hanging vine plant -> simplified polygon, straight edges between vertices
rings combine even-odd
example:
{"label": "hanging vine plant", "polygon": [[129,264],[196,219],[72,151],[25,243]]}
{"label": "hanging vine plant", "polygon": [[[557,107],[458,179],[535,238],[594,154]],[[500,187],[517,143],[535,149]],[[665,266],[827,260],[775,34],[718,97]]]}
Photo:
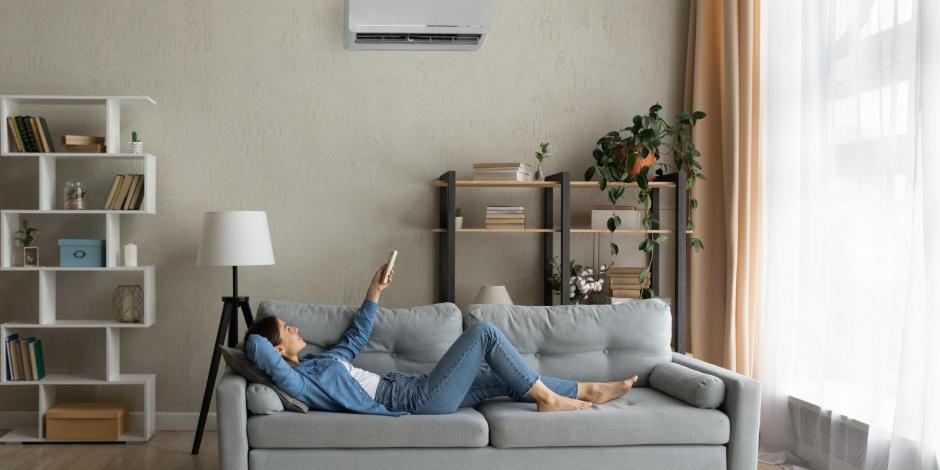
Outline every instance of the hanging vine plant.
{"label": "hanging vine plant", "polygon": [[[665,170],[669,166],[661,159],[671,154],[675,168],[679,170],[679,176],[685,175],[690,190],[698,179],[705,179],[702,164],[698,159],[701,155],[695,146],[692,136],[692,129],[698,121],[706,116],[704,112],[698,111],[677,116],[673,124],[660,116],[662,106],[657,103],[650,107],[647,114],[633,116],[632,125],[617,131],[611,131],[599,139],[593,152],[594,164],[585,171],[585,181],[598,177],[600,191],[606,191],[608,199],[612,206],[612,213],[607,222],[607,229],[613,234],[621,225],[622,221],[613,210],[619,200],[624,196],[626,183],[636,183],[639,190],[637,200],[643,207],[642,222],[644,228],[651,231],[660,226],[651,211],[651,194],[650,181],[665,174]],[[654,247],[667,241],[668,237],[661,233],[648,233],[637,248],[647,254],[648,264],[639,274],[640,285],[644,285],[649,277],[652,264]],[[686,230],[694,230],[693,212],[698,206],[697,199],[691,198],[689,202],[689,213]],[[690,236],[687,241],[696,252],[705,248],[700,239]],[[657,294],[648,286],[641,290],[641,298],[652,298]],[[619,247],[611,237],[610,254],[615,255],[619,253]]]}

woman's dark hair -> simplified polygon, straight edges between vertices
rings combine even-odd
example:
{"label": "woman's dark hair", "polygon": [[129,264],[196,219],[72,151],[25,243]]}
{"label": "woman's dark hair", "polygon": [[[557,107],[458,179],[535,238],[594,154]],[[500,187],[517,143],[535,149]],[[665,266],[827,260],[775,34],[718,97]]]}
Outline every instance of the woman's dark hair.
{"label": "woman's dark hair", "polygon": [[277,317],[273,316],[269,316],[260,319],[256,319],[248,329],[245,334],[243,341],[247,345],[248,336],[254,334],[261,336],[269,340],[273,346],[277,346],[281,342],[280,333],[277,321]]}

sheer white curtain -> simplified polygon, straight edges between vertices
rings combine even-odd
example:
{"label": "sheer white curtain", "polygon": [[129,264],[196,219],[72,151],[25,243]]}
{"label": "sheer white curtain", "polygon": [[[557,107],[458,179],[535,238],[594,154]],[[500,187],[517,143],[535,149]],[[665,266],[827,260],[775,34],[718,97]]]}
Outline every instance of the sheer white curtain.
{"label": "sheer white curtain", "polygon": [[[936,470],[936,453],[940,445],[940,160],[940,49],[938,0],[766,0],[762,2],[762,158],[765,187],[761,319],[760,377],[763,390],[761,446],[774,449],[796,449],[786,401],[789,395],[832,411],[833,420],[847,417],[869,425],[866,468]],[[828,469],[846,468],[842,457],[828,461]]]}

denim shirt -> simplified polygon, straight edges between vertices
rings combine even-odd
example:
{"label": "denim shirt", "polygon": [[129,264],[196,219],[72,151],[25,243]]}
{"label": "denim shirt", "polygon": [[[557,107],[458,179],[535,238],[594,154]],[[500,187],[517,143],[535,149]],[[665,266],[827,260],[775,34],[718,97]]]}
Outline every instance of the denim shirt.
{"label": "denim shirt", "polygon": [[321,353],[305,355],[297,366],[293,367],[285,361],[268,340],[258,335],[250,335],[245,346],[246,354],[283,391],[307,404],[313,409],[324,411],[345,411],[367,414],[398,416],[409,413],[389,410],[371,397],[338,361],[351,361],[365,348],[372,331],[378,304],[365,299],[356,314],[353,323],[344,333],[340,342],[330,349]]}

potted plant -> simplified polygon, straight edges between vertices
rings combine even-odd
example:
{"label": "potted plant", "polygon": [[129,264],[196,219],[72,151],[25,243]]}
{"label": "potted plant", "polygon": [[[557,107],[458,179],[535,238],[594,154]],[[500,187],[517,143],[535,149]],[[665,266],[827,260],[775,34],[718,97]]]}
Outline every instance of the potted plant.
{"label": "potted plant", "polygon": [[[658,222],[651,213],[651,190],[648,182],[662,175],[668,166],[661,158],[671,153],[679,177],[686,177],[690,190],[698,179],[705,179],[702,163],[696,159],[701,156],[692,139],[692,129],[698,121],[707,115],[700,111],[678,115],[673,123],[659,116],[662,106],[657,103],[650,107],[647,114],[633,116],[632,125],[617,131],[611,131],[599,139],[593,152],[594,164],[585,171],[585,180],[590,181],[596,176],[601,191],[606,191],[609,201],[614,208],[626,190],[624,183],[635,183],[639,189],[638,200],[644,209],[642,222],[646,231],[658,228]],[[664,243],[668,238],[665,234],[649,233],[640,244],[638,249],[648,254],[648,266],[639,274],[640,284],[644,283],[650,274],[650,267],[654,261],[652,255],[654,246]],[[689,202],[689,216],[685,230],[694,230],[692,215],[699,203],[692,197]],[[621,226],[621,219],[613,213],[607,221],[607,228],[612,234]],[[696,252],[705,247],[699,238],[689,237],[689,243]],[[648,299],[656,295],[649,287],[642,289],[641,296]],[[610,246],[611,254],[616,255],[619,251],[618,245],[611,240]]]}
{"label": "potted plant", "polygon": [[456,208],[455,213],[455,229],[461,229],[463,225],[463,221],[462,210],[461,208]]}
{"label": "potted plant", "polygon": [[28,266],[38,266],[38,247],[30,246],[34,239],[34,234],[38,232],[38,229],[29,226],[28,220],[24,219],[21,224],[21,229],[16,231],[16,241],[19,245],[19,249],[15,250],[15,265],[19,267]]}
{"label": "potted plant", "polygon": [[[583,301],[588,301],[593,293],[602,292],[604,285],[604,281],[603,277],[606,272],[607,266],[603,265],[596,271],[592,268],[578,264],[573,259],[570,264],[570,284],[568,288],[568,294],[570,302],[574,304],[579,304]],[[552,265],[552,275],[547,280],[554,291],[561,293],[562,285],[560,277],[560,265],[556,258],[553,258]]]}
{"label": "potted plant", "polygon": [[552,155],[549,150],[549,142],[541,143],[540,142],[539,149],[535,152],[535,156],[538,162],[536,171],[534,177],[535,180],[540,181],[544,181],[545,177],[544,173],[542,169],[542,163],[544,159]]}
{"label": "potted plant", "polygon": [[129,151],[132,153],[143,153],[143,143],[139,140],[137,131],[133,131],[131,141],[129,144]]}

